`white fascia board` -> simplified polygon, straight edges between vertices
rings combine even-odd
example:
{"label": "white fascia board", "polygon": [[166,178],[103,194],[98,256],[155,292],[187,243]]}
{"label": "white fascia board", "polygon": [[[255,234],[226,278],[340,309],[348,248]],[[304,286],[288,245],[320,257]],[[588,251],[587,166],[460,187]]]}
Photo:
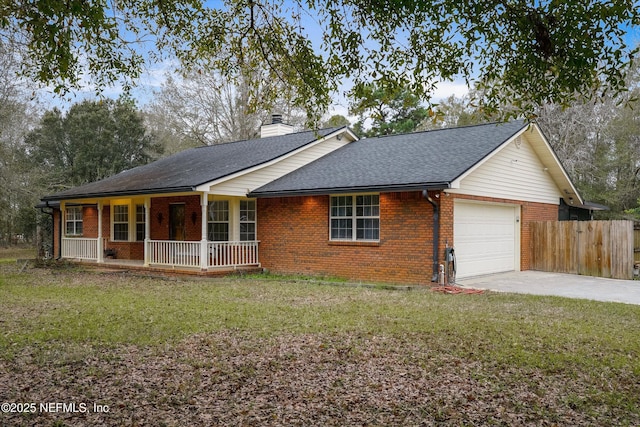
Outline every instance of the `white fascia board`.
{"label": "white fascia board", "polygon": [[[584,202],[557,156],[555,152],[552,148],[545,136],[540,129],[537,124],[534,123],[530,125],[536,131],[537,135],[543,143],[546,150],[554,159],[554,165],[552,165],[555,169],[554,173],[557,175],[558,171],[561,176],[564,183],[555,180],[559,188],[565,187],[561,184],[566,184],[570,188],[570,192],[577,197],[579,203],[583,206]],[[538,151],[536,145],[537,144],[532,144],[534,151]]]}
{"label": "white fascia board", "polygon": [[349,128],[342,128],[323,137],[317,140],[307,144],[293,151],[269,161],[243,170],[209,182],[200,185],[194,188],[194,191],[199,192],[206,192],[210,191],[210,187],[225,182],[270,166],[281,161],[297,154],[334,137],[347,138],[350,143],[359,139]]}
{"label": "white fascia board", "polygon": [[542,141],[542,146],[534,141],[529,140],[535,152],[539,155],[541,150],[550,155],[553,159],[553,165],[545,165],[555,170],[550,176],[559,175],[560,179],[554,178],[556,184],[560,190],[568,186],[570,190],[568,195],[565,191],[561,192],[568,197],[575,195],[581,205],[583,203],[582,199],[565,170],[557,156],[544,135],[536,123],[531,123],[523,128],[502,144],[491,153],[451,183],[450,188],[455,189],[460,189],[462,180],[471,174],[505,147],[513,142],[527,131],[535,132],[536,136]]}

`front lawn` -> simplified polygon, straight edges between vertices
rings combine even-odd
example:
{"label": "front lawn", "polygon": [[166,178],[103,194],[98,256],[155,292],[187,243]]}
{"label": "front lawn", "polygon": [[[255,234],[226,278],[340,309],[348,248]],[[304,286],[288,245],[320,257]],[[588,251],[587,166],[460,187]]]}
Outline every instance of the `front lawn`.
{"label": "front lawn", "polygon": [[468,295],[443,295],[424,290],[407,291],[320,284],[308,281],[244,279],[166,280],[134,277],[121,273],[101,274],[73,269],[28,268],[20,275],[15,263],[0,261],[0,402],[14,403],[0,414],[0,425],[38,426],[129,425],[143,426],[228,425],[640,425],[640,306],[555,298],[498,294]]}

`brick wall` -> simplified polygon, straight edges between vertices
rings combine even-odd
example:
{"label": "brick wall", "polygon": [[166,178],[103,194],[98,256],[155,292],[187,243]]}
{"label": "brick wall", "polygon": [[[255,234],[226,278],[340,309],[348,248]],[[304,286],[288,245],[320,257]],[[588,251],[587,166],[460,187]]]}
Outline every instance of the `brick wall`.
{"label": "brick wall", "polygon": [[109,241],[105,248],[114,249],[116,250],[116,257],[119,259],[142,260],[144,259],[144,242],[113,242]]}
{"label": "brick wall", "polygon": [[405,283],[426,283],[430,281],[432,270],[432,206],[417,192],[405,193],[384,193],[380,195],[380,242],[329,242],[329,196],[318,196],[259,199],[257,209],[258,221],[258,238],[260,242],[260,260],[263,266],[274,272],[334,276],[358,280]]}
{"label": "brick wall", "polygon": [[[380,243],[329,242],[329,196],[317,196],[259,199],[257,212],[258,218],[258,238],[260,242],[260,260],[263,266],[274,272],[334,276],[357,280],[403,283],[429,283],[433,270],[432,248],[433,208],[420,192],[403,192],[399,193],[381,193],[380,198]],[[440,205],[440,231],[438,260],[442,261],[445,244],[453,245],[453,203],[456,198],[492,202],[517,204],[521,206],[521,270],[530,269],[530,241],[529,222],[538,220],[557,219],[558,205],[552,205],[491,198],[444,194],[440,192],[429,192],[432,199]]]}
{"label": "brick wall", "polygon": [[185,229],[186,233],[185,240],[196,241],[202,240],[201,231],[201,213],[200,196],[194,195],[192,196],[181,196],[157,198],[151,199],[151,213],[150,217],[151,223],[150,238],[153,240],[168,240],[170,236],[170,219],[170,204],[185,204]]}
{"label": "brick wall", "polygon": [[96,206],[83,206],[83,237],[90,238],[98,238],[98,211]]}

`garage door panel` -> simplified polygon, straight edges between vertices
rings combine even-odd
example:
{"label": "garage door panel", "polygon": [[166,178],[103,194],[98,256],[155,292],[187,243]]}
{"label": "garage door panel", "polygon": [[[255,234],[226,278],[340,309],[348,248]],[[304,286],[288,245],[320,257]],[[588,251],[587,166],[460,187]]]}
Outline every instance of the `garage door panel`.
{"label": "garage door panel", "polygon": [[517,267],[516,258],[519,253],[516,217],[517,206],[474,203],[456,202],[454,206],[454,235],[459,278],[506,271],[514,271]]}

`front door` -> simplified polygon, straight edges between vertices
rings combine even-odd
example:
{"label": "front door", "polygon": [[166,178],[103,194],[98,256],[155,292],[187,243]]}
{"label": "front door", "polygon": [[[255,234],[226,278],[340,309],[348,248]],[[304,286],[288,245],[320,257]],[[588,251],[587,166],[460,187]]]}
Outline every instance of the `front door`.
{"label": "front door", "polygon": [[170,240],[174,240],[181,241],[185,240],[185,236],[186,232],[185,227],[185,204],[171,204],[170,207],[170,219],[169,224],[170,230],[170,234],[169,236]]}

